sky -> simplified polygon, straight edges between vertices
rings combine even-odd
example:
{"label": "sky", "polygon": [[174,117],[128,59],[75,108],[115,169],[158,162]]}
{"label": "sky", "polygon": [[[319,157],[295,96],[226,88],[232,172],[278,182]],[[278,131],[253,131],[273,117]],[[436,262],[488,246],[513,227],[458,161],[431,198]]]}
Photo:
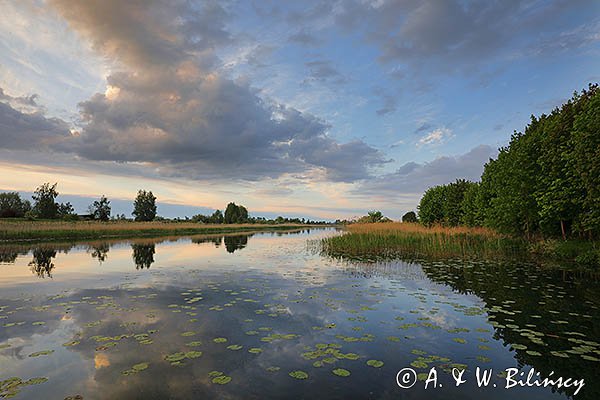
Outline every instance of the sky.
{"label": "sky", "polygon": [[547,113],[570,98],[573,92],[600,81],[600,2],[593,0],[309,0],[305,1],[117,0],[0,0],[0,190],[21,192],[26,196],[43,182],[58,182],[59,198],[71,200],[79,213],[102,194],[113,201],[113,212],[129,214],[138,189],[152,190],[158,199],[159,214],[167,217],[184,216],[223,208],[230,201],[245,205],[253,216],[283,215],[323,219],[351,218],[376,209],[395,219],[416,208],[425,189],[460,178],[479,180],[484,164],[507,144],[513,131],[523,131],[532,115]]}

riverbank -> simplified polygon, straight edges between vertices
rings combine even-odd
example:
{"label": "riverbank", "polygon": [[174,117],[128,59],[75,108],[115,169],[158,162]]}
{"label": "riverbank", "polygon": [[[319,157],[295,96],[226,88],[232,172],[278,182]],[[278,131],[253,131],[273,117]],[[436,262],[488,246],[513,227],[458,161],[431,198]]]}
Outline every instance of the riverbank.
{"label": "riverbank", "polygon": [[348,232],[343,235],[322,239],[322,251],[330,256],[360,259],[402,258],[406,259],[427,258],[494,259],[526,259],[550,263],[565,263],[585,268],[600,268],[600,244],[594,242],[571,240],[567,241],[555,240],[540,240],[529,242],[523,239],[500,234],[490,229],[475,227],[447,227],[435,226],[429,228],[419,224],[403,223],[373,223],[369,224],[351,224],[346,227]]}
{"label": "riverbank", "polygon": [[12,242],[42,240],[46,241],[67,240],[77,240],[111,238],[175,236],[206,234],[218,234],[242,232],[285,230],[314,227],[313,225],[297,224],[278,224],[274,225],[258,224],[205,224],[189,222],[158,222],[110,221],[106,222],[92,221],[62,221],[46,220],[40,221],[18,220],[0,220],[0,242]]}

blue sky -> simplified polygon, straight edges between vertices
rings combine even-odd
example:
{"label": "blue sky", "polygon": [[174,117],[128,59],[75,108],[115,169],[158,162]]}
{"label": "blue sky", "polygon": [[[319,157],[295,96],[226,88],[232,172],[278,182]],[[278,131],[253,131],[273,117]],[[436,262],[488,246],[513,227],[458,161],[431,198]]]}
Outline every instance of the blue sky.
{"label": "blue sky", "polygon": [[426,187],[462,178],[478,179],[484,164],[507,141],[514,130],[523,130],[531,115],[548,112],[591,83],[600,81],[600,3],[593,1],[446,1],[378,0],[289,2],[285,1],[99,1],[5,1],[0,23],[0,189],[30,192],[43,181],[58,181],[61,193],[86,200],[104,194],[114,200],[115,212],[128,212],[125,206],[140,188],[153,190],[164,205],[164,216],[181,216],[223,207],[229,200],[245,204],[253,215],[280,214],[332,219],[352,217],[376,208],[395,218],[414,208]]}

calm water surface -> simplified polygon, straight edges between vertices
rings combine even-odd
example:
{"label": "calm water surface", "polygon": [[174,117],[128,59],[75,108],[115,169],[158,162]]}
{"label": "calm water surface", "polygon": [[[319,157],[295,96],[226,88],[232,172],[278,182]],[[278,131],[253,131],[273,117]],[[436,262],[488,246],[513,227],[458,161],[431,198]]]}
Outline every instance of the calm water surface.
{"label": "calm water surface", "polygon": [[[586,383],[575,399],[600,399],[600,284],[592,278],[541,270],[533,266],[452,261],[440,262],[395,262],[368,264],[332,260],[316,253],[308,241],[336,233],[330,229],[302,232],[72,244],[0,245],[0,396],[21,399],[63,399],[79,395],[86,399],[299,399],[482,399],[572,399],[574,390],[529,387],[505,389],[504,368],[517,368],[526,373],[533,367],[544,376],[584,379]],[[410,389],[401,389],[396,382],[397,372],[412,367],[420,380]],[[475,368],[494,370],[488,387],[477,388]],[[425,389],[423,379],[433,366],[438,373],[438,387]],[[451,374],[452,368],[465,369],[463,386],[456,387]]]}

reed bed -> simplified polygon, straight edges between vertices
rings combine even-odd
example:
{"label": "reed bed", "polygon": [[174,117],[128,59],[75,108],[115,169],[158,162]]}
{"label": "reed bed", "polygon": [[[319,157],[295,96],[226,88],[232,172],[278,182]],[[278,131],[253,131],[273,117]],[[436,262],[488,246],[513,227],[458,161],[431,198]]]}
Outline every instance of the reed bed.
{"label": "reed bed", "polygon": [[402,223],[373,223],[369,224],[354,224],[347,226],[347,233],[342,235],[323,239],[322,244],[322,251],[329,255],[339,257],[372,259],[391,258],[463,258],[512,258],[524,255],[526,251],[526,243],[522,240],[501,235],[494,231],[486,228],[446,227],[440,226],[426,227],[418,224]]}
{"label": "reed bed", "polygon": [[188,222],[148,222],[114,221],[103,222],[95,221],[54,221],[0,220],[0,241],[51,240],[86,239],[120,237],[145,237],[171,235],[187,235],[255,231],[278,230],[291,229],[304,226],[296,224],[275,225],[255,224],[204,224]]}

